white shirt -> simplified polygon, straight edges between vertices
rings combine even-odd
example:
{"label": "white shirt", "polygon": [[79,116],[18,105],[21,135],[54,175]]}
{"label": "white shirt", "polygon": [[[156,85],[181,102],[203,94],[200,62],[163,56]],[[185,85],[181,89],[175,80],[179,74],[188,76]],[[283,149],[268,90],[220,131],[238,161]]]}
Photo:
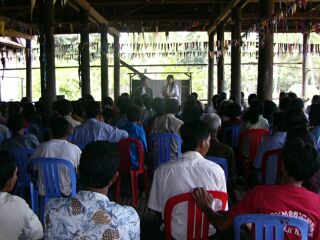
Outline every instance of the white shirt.
{"label": "white shirt", "polygon": [[180,93],[178,83],[177,85],[174,81],[172,88],[169,83],[164,86],[163,93],[166,93],[168,97],[169,98],[170,98],[174,99],[179,100]]}
{"label": "white shirt", "polygon": [[[164,208],[168,199],[172,197],[183,193],[190,192],[196,187],[202,187],[208,190],[227,192],[224,171],[220,166],[206,159],[198,152],[194,151],[190,151],[182,154],[182,158],[177,161],[171,161],[163,164],[156,169],[154,176],[151,190],[148,205],[148,207],[158,212],[162,212],[162,216],[164,216]],[[172,237],[178,240],[186,239],[187,231],[187,203],[181,203],[173,210],[172,227]],[[221,201],[214,201],[212,206],[214,210],[221,210]],[[215,229],[210,226],[209,235],[215,234]]]}
{"label": "white shirt", "polygon": [[38,218],[29,207],[27,203],[21,198],[10,194],[5,192],[0,192],[0,239],[7,240],[18,240],[16,239],[32,240],[41,239],[43,236],[43,228]]}
{"label": "white shirt", "polygon": [[[42,157],[49,158],[57,158],[67,160],[71,162],[76,168],[79,164],[81,153],[81,151],[78,146],[72,144],[65,140],[57,139],[53,139],[39,145],[33,154],[32,158]],[[67,196],[71,194],[71,179],[68,172],[67,168],[61,168],[60,173],[60,188],[62,193]],[[38,181],[40,195],[45,195],[45,190],[41,176]]]}
{"label": "white shirt", "polygon": [[64,120],[65,118],[72,126],[74,128],[82,124],[81,123],[81,122],[75,120],[70,116],[66,115],[68,116],[64,116]]}

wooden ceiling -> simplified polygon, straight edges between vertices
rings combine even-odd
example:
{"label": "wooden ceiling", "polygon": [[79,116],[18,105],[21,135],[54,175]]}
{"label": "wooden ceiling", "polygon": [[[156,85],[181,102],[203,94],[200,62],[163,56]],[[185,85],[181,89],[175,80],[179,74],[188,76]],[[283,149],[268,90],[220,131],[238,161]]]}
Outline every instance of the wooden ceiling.
{"label": "wooden ceiling", "polygon": [[[226,22],[226,31],[230,30],[230,11],[231,7],[238,5],[242,7],[242,30],[247,31],[254,23],[259,21],[259,0],[86,0],[68,0],[66,5],[62,7],[61,0],[56,0],[55,9],[55,33],[72,33],[79,32],[81,27],[79,9],[92,7],[91,10],[95,9],[101,18],[99,19],[93,14],[90,18],[90,32],[99,32],[99,23],[104,19],[112,26],[122,32],[191,31],[204,31],[213,30],[217,23]],[[38,33],[39,10],[38,6],[38,2],[43,0],[37,0],[31,19],[31,11],[30,0],[3,0],[0,3],[0,20],[5,21],[5,32],[11,32],[11,36],[18,32],[25,35],[27,37]],[[299,31],[297,27],[307,20],[320,23],[320,0],[308,0],[305,8],[297,8],[297,12],[293,15],[289,14],[287,24],[284,28],[279,27],[279,32],[292,32]],[[295,0],[275,0],[275,12],[277,13],[293,4]]]}

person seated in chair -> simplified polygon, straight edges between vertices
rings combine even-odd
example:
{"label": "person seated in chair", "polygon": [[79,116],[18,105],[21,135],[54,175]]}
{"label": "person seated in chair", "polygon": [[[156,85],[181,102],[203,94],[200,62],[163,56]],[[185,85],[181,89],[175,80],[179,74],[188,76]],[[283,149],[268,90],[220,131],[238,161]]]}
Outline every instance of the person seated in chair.
{"label": "person seated in chair", "polygon": [[80,123],[82,122],[77,121],[71,117],[72,113],[73,113],[73,109],[72,104],[69,100],[65,99],[60,99],[62,100],[57,101],[57,104],[56,109],[58,113],[59,114],[65,118],[72,126],[74,128],[82,124]]}
{"label": "person seated in chair", "polygon": [[[226,192],[226,181],[223,169],[218,165],[204,158],[210,146],[210,130],[208,125],[204,122],[200,120],[194,120],[182,125],[181,129],[182,145],[182,157],[177,161],[170,161],[162,164],[155,170],[148,205],[149,208],[157,212],[162,213],[162,219],[164,215],[164,208],[167,200],[174,196],[187,192],[191,192],[193,188],[201,186],[208,190],[212,190]],[[177,240],[186,239],[187,233],[187,206],[179,203],[173,212],[172,225],[172,237]],[[221,202],[218,201],[211,205],[216,210],[221,208]],[[210,226],[209,235],[213,235],[216,231]]]}
{"label": "person seated in chair", "polygon": [[43,239],[43,228],[38,218],[34,213],[29,207],[27,203],[22,198],[10,194],[14,188],[17,181],[17,173],[18,171],[15,158],[9,151],[5,150],[1,150],[0,153],[0,221],[0,239],[11,240],[23,239],[28,240]]}
{"label": "person seated in chair", "polygon": [[[71,133],[72,129],[72,125],[68,121],[62,117],[53,117],[51,124],[51,128],[53,139],[46,142],[40,144],[36,149],[31,159],[36,158],[56,158],[65,160],[69,161],[73,164],[76,169],[79,164],[80,157],[81,155],[81,151],[78,146],[68,142],[67,138]],[[68,172],[65,168],[61,168],[60,181],[61,187],[60,185],[62,195],[69,196],[71,193],[71,180],[70,176]],[[44,183],[42,177],[39,177],[38,183],[39,191],[40,195],[45,195]]]}
{"label": "person seated in chair", "polygon": [[140,220],[138,214],[132,207],[122,206],[111,201],[107,197],[109,189],[113,183],[117,180],[118,174],[119,161],[116,151],[110,143],[99,141],[87,145],[84,150],[81,156],[78,172],[80,177],[80,185],[81,189],[75,197],[65,198],[53,199],[47,203],[45,213],[45,233],[46,239],[118,239],[135,240],[140,239]]}
{"label": "person seated in chair", "polygon": [[[127,131],[129,135],[130,138],[133,138],[139,140],[142,144],[144,152],[147,152],[147,146],[146,135],[143,127],[141,123],[142,111],[140,107],[136,105],[132,105],[128,107],[127,116],[129,122],[122,128]],[[131,166],[133,169],[137,169],[139,164],[138,154],[137,151],[136,146],[132,145],[130,147],[130,160]]]}
{"label": "person seated in chair", "polygon": [[8,119],[8,126],[11,131],[12,131],[12,137],[7,140],[3,143],[3,147],[4,149],[8,149],[25,148],[34,149],[39,145],[39,141],[37,137],[33,134],[31,133],[26,133],[25,135],[25,128],[24,130],[25,123],[25,119],[21,113],[11,113]]}
{"label": "person seated in chair", "polygon": [[[307,221],[309,225],[309,230],[308,239],[313,240],[320,239],[320,196],[303,188],[302,183],[316,172],[319,168],[319,155],[313,144],[311,144],[298,137],[287,139],[284,147],[283,168],[283,173],[281,185],[265,185],[256,187],[247,193],[244,198],[227,213],[223,213],[215,212],[211,205],[213,200],[211,196],[202,188],[194,189],[193,194],[197,205],[205,212],[208,217],[210,222],[220,230],[225,230],[231,227],[234,219],[238,215],[243,214],[256,213],[278,215],[301,218]],[[286,227],[285,232],[285,239],[300,239],[299,234],[295,230],[290,227]],[[288,136],[291,134],[288,131]]]}
{"label": "person seated in chair", "polygon": [[87,119],[85,123],[79,126],[74,129],[73,138],[75,142],[79,142],[83,144],[87,144],[95,141],[102,140],[100,141],[118,142],[122,139],[128,137],[128,133],[125,131],[117,128],[105,123],[102,116],[101,108],[99,103],[95,101],[86,102],[85,111],[86,109],[86,115]]}

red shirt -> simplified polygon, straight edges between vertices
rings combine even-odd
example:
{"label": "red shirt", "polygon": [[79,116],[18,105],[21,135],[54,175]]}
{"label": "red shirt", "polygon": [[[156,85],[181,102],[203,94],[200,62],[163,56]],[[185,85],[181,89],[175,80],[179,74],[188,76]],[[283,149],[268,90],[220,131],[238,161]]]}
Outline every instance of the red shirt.
{"label": "red shirt", "polygon": [[[249,191],[243,199],[230,211],[229,216],[232,218],[240,214],[258,213],[267,214],[281,215],[300,218],[306,220],[309,224],[309,240],[320,240],[320,196],[305,189],[305,188],[292,185],[265,185],[263,186],[259,186]],[[295,233],[295,229],[288,227],[285,239],[296,240],[301,238]]]}

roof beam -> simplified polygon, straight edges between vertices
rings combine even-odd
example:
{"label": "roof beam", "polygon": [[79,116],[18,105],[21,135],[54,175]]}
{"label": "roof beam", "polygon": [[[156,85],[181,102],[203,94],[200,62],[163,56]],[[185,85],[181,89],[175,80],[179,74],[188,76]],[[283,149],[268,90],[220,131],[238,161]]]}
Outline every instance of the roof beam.
{"label": "roof beam", "polygon": [[[87,11],[88,11],[89,15],[98,22],[98,23],[103,24],[109,25],[110,23],[98,12],[85,0],[74,0],[75,4],[76,3],[82,8]],[[108,29],[110,34],[111,34],[114,36],[119,36],[120,34],[120,33],[117,29],[113,27],[109,27]]]}
{"label": "roof beam", "polygon": [[[320,20],[320,13],[318,12],[311,12],[313,13],[305,12],[297,12],[293,15],[289,15],[285,18],[288,20],[308,20],[306,19],[313,20]],[[241,18],[241,20],[246,21],[254,20],[255,19],[259,19],[260,17],[261,16],[257,13],[251,13],[249,14],[243,14]]]}
{"label": "roof beam", "polygon": [[9,29],[5,29],[4,34],[4,36],[11,37],[16,37],[25,39],[32,40],[33,36],[32,38],[32,35],[21,32],[15,30]]}
{"label": "roof beam", "polygon": [[243,6],[245,4],[250,0],[244,0],[246,1],[238,0],[232,0],[227,6],[221,13],[217,19],[216,19],[214,23],[208,30],[208,34],[212,33],[217,28],[219,24],[225,20],[231,12],[232,8],[236,7],[241,1]]}

